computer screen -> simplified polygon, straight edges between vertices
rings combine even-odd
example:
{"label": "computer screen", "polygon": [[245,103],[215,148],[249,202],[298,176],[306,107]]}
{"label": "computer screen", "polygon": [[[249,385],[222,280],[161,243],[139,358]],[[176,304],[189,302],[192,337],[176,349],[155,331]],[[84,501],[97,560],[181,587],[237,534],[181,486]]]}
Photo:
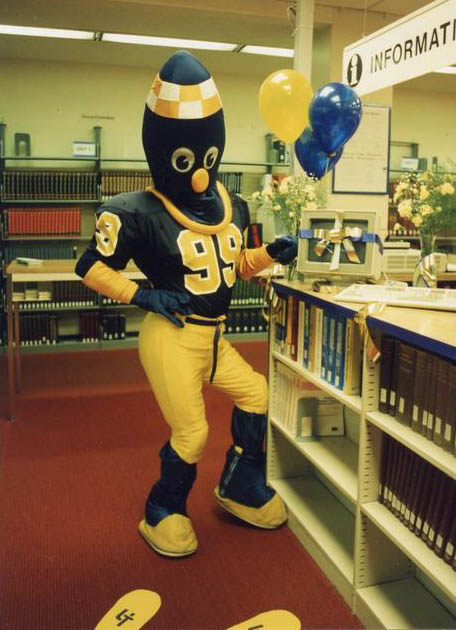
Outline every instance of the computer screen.
{"label": "computer screen", "polygon": [[[357,279],[374,279],[380,276],[382,265],[381,242],[378,236],[379,224],[379,218],[377,212],[373,211],[344,210],[302,210],[297,269],[300,273],[323,277],[346,277],[352,280]],[[342,228],[349,240],[347,246],[342,242],[338,249],[333,241],[331,231],[336,228]]]}

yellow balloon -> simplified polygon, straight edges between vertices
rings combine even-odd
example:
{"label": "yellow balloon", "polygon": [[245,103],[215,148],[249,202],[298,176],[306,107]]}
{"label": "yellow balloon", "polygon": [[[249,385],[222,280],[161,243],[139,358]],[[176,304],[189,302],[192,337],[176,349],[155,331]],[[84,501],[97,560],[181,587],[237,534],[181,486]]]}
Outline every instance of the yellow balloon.
{"label": "yellow balloon", "polygon": [[259,93],[259,107],[261,116],[268,127],[280,140],[290,143],[297,139],[308,124],[308,110],[313,95],[313,91],[310,82],[299,72],[289,69],[283,69],[272,73],[262,83]]}

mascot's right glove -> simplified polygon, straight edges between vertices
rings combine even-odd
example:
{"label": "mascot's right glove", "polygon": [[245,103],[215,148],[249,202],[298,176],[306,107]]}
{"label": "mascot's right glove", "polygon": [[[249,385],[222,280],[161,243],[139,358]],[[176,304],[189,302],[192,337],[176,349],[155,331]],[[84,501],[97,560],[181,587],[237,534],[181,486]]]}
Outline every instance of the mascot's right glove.
{"label": "mascot's right glove", "polygon": [[290,235],[287,235],[277,238],[274,242],[267,245],[266,250],[269,255],[281,264],[289,264],[296,258],[298,250],[298,242],[297,237]]}
{"label": "mascot's right glove", "polygon": [[173,314],[177,312],[183,315],[188,315],[192,312],[189,305],[190,297],[188,294],[164,289],[143,289],[139,288],[131,300],[131,303],[147,311],[152,311],[162,315],[170,320],[171,322],[180,327],[184,327],[184,323]]}

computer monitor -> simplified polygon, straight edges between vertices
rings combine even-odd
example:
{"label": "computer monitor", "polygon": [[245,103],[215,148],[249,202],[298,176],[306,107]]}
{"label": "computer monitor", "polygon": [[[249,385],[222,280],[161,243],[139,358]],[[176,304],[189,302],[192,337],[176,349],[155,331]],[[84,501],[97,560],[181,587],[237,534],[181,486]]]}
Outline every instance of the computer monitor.
{"label": "computer monitor", "polygon": [[[366,279],[375,279],[380,276],[382,267],[382,245],[379,235],[379,216],[376,211],[340,210],[304,210],[302,212],[297,264],[297,270],[306,275],[317,276],[321,278],[346,278],[350,281]],[[349,232],[356,228],[352,233],[353,237],[348,243],[338,245],[330,240],[331,236],[330,231],[336,228],[347,228]],[[337,249],[339,253],[337,262]],[[348,250],[354,249],[354,253]]]}

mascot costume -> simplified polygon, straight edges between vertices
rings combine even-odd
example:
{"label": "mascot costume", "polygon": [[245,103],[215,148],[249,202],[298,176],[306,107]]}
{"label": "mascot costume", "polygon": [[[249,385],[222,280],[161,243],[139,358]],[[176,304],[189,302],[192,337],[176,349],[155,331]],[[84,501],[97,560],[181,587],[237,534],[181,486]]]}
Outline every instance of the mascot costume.
{"label": "mascot costume", "polygon": [[[216,178],[225,143],[225,130],[222,104],[214,81],[203,65],[190,53],[179,51],[170,57],[154,80],[145,108],[143,122],[143,145],[154,184],[149,190],[118,195],[103,204],[97,212],[96,230],[90,245],[77,263],[76,272],[87,286],[117,301],[136,305],[148,312],[141,326],[139,336],[139,355],[148,380],[170,430],[170,440],[160,449],[161,475],[152,488],[146,501],[144,518],[139,525],[140,533],[155,551],[166,556],[186,556],[197,551],[197,539],[186,509],[186,501],[197,475],[197,462],[201,459],[208,434],[202,390],[203,383],[209,382],[232,398],[234,405],[232,416],[232,443],[214,495],[220,506],[240,519],[262,528],[274,529],[286,521],[286,512],[281,499],[265,482],[263,448],[267,402],[267,381],[253,370],[223,336],[223,326],[236,276],[247,280],[276,260],[285,264],[295,258],[297,250],[296,238],[285,235],[268,245],[253,249],[244,248],[243,234],[246,227],[240,198],[232,199]],[[150,289],[144,289],[120,274],[131,258],[150,282]]]}

